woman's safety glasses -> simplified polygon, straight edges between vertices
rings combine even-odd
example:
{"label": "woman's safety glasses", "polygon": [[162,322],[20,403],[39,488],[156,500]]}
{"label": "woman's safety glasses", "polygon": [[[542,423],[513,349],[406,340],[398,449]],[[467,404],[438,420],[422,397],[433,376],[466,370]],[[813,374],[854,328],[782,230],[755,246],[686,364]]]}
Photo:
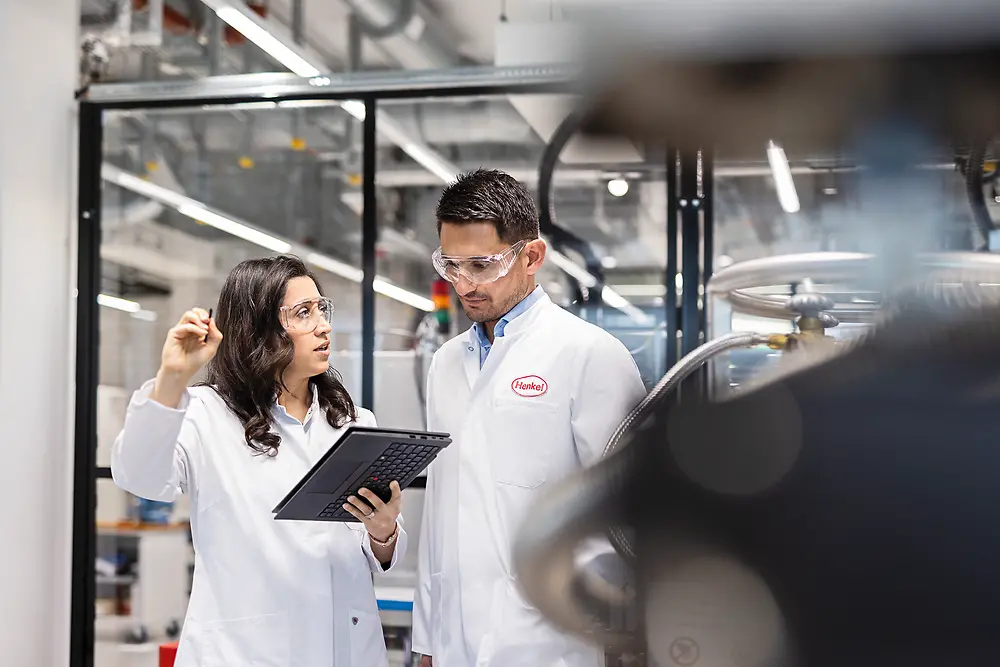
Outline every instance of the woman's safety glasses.
{"label": "woman's safety glasses", "polygon": [[320,324],[322,319],[331,323],[334,310],[334,306],[331,300],[325,296],[313,299],[305,300],[290,306],[282,306],[279,310],[279,317],[283,326],[290,331],[298,333],[312,333]]}
{"label": "woman's safety glasses", "polygon": [[525,247],[527,241],[521,240],[509,247],[501,253],[487,256],[454,256],[442,254],[441,248],[436,249],[432,255],[432,260],[434,267],[441,277],[452,283],[457,283],[461,277],[465,277],[470,283],[479,285],[493,282],[507,275],[520,251]]}

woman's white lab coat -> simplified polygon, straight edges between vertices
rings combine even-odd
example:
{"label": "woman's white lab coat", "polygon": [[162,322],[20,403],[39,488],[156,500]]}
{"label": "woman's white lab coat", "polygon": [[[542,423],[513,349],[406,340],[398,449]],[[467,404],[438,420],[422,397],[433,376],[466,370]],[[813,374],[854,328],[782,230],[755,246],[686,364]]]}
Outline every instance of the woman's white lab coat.
{"label": "woman's white lab coat", "polygon": [[[145,499],[171,501],[181,492],[189,494],[195,563],[193,586],[176,659],[176,667],[362,667],[387,665],[387,657],[371,574],[383,570],[372,552],[364,527],[359,524],[275,521],[271,510],[344,431],[330,428],[315,399],[304,423],[300,423],[275,404],[275,431],[283,438],[275,457],[256,454],[245,444],[243,426],[215,391],[207,387],[190,388],[176,411],[147,398],[153,386],[150,381],[131,398],[123,430],[114,444],[111,467],[115,482],[122,488]],[[404,555],[408,539],[400,524],[392,566]],[[373,413],[359,408],[358,425],[375,426]]]}
{"label": "woman's white lab coat", "polygon": [[413,651],[433,656],[434,667],[597,667],[604,662],[603,650],[558,630],[525,601],[512,568],[511,552],[520,522],[531,520],[531,506],[547,485],[599,459],[613,430],[646,393],[639,371],[628,350],[610,334],[570,314],[544,297],[506,325],[503,336],[496,338],[481,370],[479,340],[472,330],[445,343],[434,356],[428,380],[428,429],[451,433],[454,441],[429,467],[420,539],[418,583],[415,593]]}

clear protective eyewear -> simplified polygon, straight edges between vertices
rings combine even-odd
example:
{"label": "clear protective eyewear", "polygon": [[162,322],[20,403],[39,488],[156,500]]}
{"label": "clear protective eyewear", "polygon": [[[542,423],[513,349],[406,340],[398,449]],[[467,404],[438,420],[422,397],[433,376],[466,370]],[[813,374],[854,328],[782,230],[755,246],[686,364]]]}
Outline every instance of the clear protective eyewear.
{"label": "clear protective eyewear", "polygon": [[301,301],[293,305],[279,307],[279,318],[286,329],[297,333],[311,333],[324,321],[328,323],[332,322],[334,307],[333,303],[329,298],[320,297]]}
{"label": "clear protective eyewear", "polygon": [[506,249],[501,253],[483,256],[461,256],[443,255],[440,246],[432,255],[432,261],[435,269],[441,277],[452,283],[457,283],[462,276],[471,283],[479,285],[493,282],[507,275],[519,253],[525,246],[527,242],[522,239]]}

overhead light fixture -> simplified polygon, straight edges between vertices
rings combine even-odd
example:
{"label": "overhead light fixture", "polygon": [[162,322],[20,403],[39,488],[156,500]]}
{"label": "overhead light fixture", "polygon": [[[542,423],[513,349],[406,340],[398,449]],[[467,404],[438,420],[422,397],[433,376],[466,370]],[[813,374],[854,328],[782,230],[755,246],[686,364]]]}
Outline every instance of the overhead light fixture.
{"label": "overhead light fixture", "polygon": [[319,77],[323,72],[290,47],[274,36],[271,32],[260,25],[250,16],[234,6],[227,4],[223,6],[216,2],[208,2],[209,6],[218,5],[213,7],[218,17],[240,33],[285,67],[299,76],[306,78]]}
{"label": "overhead light fixture", "polygon": [[305,260],[321,269],[349,280],[358,283],[362,282],[364,274],[362,270],[340,261],[318,253],[312,252],[306,255]]}
{"label": "overhead light fixture", "polygon": [[362,122],[366,119],[366,110],[365,105],[363,102],[355,100],[348,100],[341,103],[341,107],[356,119]]}
{"label": "overhead light fixture", "polygon": [[287,242],[199,206],[185,204],[177,209],[181,214],[213,227],[219,230],[278,253],[286,253],[290,251],[292,246]]}
{"label": "overhead light fixture", "polygon": [[[323,86],[332,84],[331,78],[322,75],[321,68],[326,66],[318,56],[314,56],[299,46],[284,42],[266,27],[266,21],[232,5],[224,0],[201,0],[208,6],[225,22],[270,55],[289,70],[305,78],[309,78],[312,85]],[[456,181],[458,168],[446,160],[407,132],[403,126],[388,114],[381,111],[378,115],[378,130],[422,166],[447,184]],[[365,121],[366,110],[363,102],[356,100],[348,100],[340,103],[341,107],[357,120]]]}
{"label": "overhead light fixture", "polygon": [[[356,283],[361,283],[364,275],[362,270],[333,258],[265,232],[248,223],[209,209],[203,203],[137,177],[109,164],[102,166],[102,179],[172,207],[182,214],[227,233],[277,253],[295,252],[307,263]],[[380,276],[374,276],[375,291],[387,297],[427,312],[434,311],[433,302],[428,298],[409,291]],[[118,302],[108,300],[109,304]]]}
{"label": "overhead light fixture", "polygon": [[133,318],[145,321],[154,322],[157,318],[157,314],[152,311],[142,309],[140,304],[136,302],[111,295],[102,293],[97,296],[97,302],[99,305],[121,311],[130,314]]}
{"label": "overhead light fixture", "polygon": [[617,178],[609,181],[607,187],[610,194],[616,197],[621,197],[628,193],[629,187],[628,183],[625,179]]}
{"label": "overhead light fixture", "polygon": [[666,287],[662,284],[618,284],[613,287],[620,295],[627,297],[660,297],[665,295],[666,291]]}
{"label": "overhead light fixture", "polygon": [[800,205],[789,164],[784,149],[772,141],[768,141],[767,154],[779,201],[783,210],[789,213],[794,213],[800,211]]}
{"label": "overhead light fixture", "polygon": [[136,302],[106,294],[98,294],[97,301],[99,305],[130,313],[138,313],[141,309],[141,305]]}
{"label": "overhead light fixture", "polygon": [[596,286],[597,282],[596,277],[592,275],[584,268],[562,253],[551,248],[550,246],[546,254],[547,258],[557,266],[587,288],[592,288]]}
{"label": "overhead light fixture", "polygon": [[[288,40],[283,40],[268,27],[268,21],[235,6],[228,0],[201,0],[216,13],[220,19],[242,34],[291,71],[305,78],[310,78],[313,85],[328,85],[332,82],[320,71],[327,66],[317,54]],[[459,168],[416,137],[412,136],[400,122],[384,111],[378,111],[377,130],[405,152],[416,162],[447,184],[454,183],[459,173]],[[593,287],[597,280],[584,269],[563,255],[556,263],[588,287]],[[365,104],[357,100],[341,101],[341,107],[356,119],[363,121],[366,116]]]}
{"label": "overhead light fixture", "polygon": [[434,310],[434,302],[430,299],[401,288],[382,278],[376,278],[373,282],[374,291],[388,297],[407,304],[430,313]]}
{"label": "overhead light fixture", "polygon": [[602,299],[608,305],[621,311],[637,322],[649,324],[654,320],[651,316],[634,306],[628,301],[608,286],[604,286],[602,290]]}
{"label": "overhead light fixture", "polygon": [[440,178],[447,184],[451,184],[457,180],[458,173],[458,169],[429,149],[425,146],[412,142],[408,142],[401,147],[409,156],[426,169]]}

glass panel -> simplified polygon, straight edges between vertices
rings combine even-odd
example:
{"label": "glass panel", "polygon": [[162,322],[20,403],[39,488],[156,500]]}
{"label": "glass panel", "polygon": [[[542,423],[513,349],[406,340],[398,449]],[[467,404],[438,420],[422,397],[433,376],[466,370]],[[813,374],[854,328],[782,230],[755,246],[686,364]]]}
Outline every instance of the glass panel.
{"label": "glass panel", "polygon": [[[715,209],[714,266],[716,273],[733,264],[750,260],[814,252],[874,252],[876,239],[888,231],[909,230],[919,235],[919,222],[908,218],[915,200],[925,201],[935,219],[933,232],[921,250],[970,250],[985,242],[971,216],[963,174],[955,168],[954,153],[948,149],[941,150],[937,160],[921,165],[922,191],[898,188],[891,193],[899,199],[898,216],[875,210],[864,202],[871,182],[865,180],[866,171],[857,169],[859,160],[847,154],[832,155],[774,154],[779,171],[776,177],[763,147],[759,162],[731,161],[722,156],[715,166]],[[837,304],[834,315],[842,308],[876,308],[881,296],[861,285],[841,281],[834,285],[803,272],[795,284],[757,285],[745,291],[759,296],[784,298],[806,289],[823,293]],[[756,331],[768,333],[786,333],[795,330],[793,318],[759,317],[729,307],[726,301],[717,298],[710,312],[710,337],[730,331]],[[715,362],[717,377],[735,388],[763,369],[780,363],[781,353],[761,347],[731,352]],[[825,331],[834,338],[854,337],[869,326],[842,315],[840,324]],[[784,185],[790,180],[781,176],[787,163],[792,188]]]}
{"label": "glass panel", "polygon": [[[351,396],[360,401],[361,224],[360,123],[345,107],[363,116],[361,102],[293,104],[261,104],[108,114],[105,122],[102,260],[100,308],[100,380],[98,390],[98,466],[108,466],[113,442],[123,425],[126,407],[132,394],[156,374],[166,332],[193,306],[215,309],[225,276],[241,260],[289,252],[304,258],[334,303],[331,364],[340,371]],[[142,612],[130,622],[104,618],[99,625],[98,667],[126,664],[112,661],[116,643],[132,640],[154,647],[168,638],[169,620],[182,621],[188,582],[187,561],[175,556],[189,548],[187,497],[180,497],[173,506],[139,501],[107,480],[99,481],[98,543],[108,562],[99,562],[98,615],[121,615],[122,609]],[[140,561],[139,590],[130,582],[119,584],[111,580],[148,543],[151,555]],[[140,620],[148,632],[128,635]]]}
{"label": "glass panel", "polygon": [[[410,147],[399,148],[395,133],[386,131],[380,115],[377,181],[379,201],[379,273],[423,298],[430,297],[437,274],[431,269],[430,254],[438,245],[435,206],[449,174],[481,167],[501,169],[526,184],[537,200],[538,169],[547,140],[575,103],[571,97],[558,95],[498,95],[456,98],[379,101],[381,112],[391,117],[393,128],[402,128],[412,140]],[[537,279],[554,301],[617,336],[631,350],[649,387],[665,371],[665,342],[663,336],[663,279],[666,262],[665,160],[628,144],[573,141],[565,148],[553,179],[557,224],[580,238],[601,262],[607,283],[621,308],[584,305],[576,283],[549,258]],[[422,425],[421,406],[399,396],[412,393],[426,373],[427,352],[441,343],[434,340],[433,317],[427,318],[426,337],[416,336],[422,313],[385,298],[377,299],[378,356],[376,360],[376,408],[395,423],[416,426]],[[447,337],[464,330],[471,324],[452,297]],[[580,268],[584,257],[569,247],[557,248]],[[415,349],[417,358],[412,363],[386,353]],[[388,333],[400,329],[401,336]]]}
{"label": "glass panel", "polygon": [[194,559],[191,545],[187,503],[182,499],[164,523],[150,524],[150,512],[160,510],[144,504],[120,489],[110,480],[100,479],[97,488],[97,535],[95,641],[95,664],[102,667],[137,664],[156,664],[158,644],[178,636],[188,603]]}

